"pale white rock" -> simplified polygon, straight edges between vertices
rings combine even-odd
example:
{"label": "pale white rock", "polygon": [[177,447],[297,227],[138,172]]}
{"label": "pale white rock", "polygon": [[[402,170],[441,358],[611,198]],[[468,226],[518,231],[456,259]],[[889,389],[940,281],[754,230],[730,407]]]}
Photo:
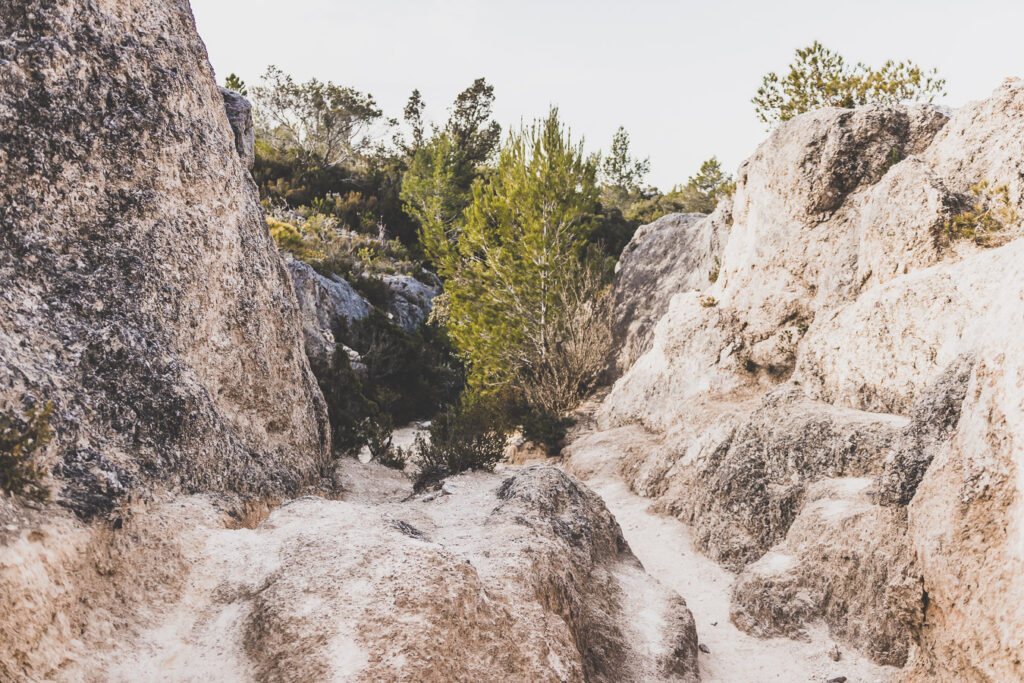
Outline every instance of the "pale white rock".
{"label": "pale white rock", "polygon": [[614,289],[614,337],[618,355],[613,365],[617,375],[627,370],[640,355],[650,349],[654,325],[665,313],[673,296],[678,293],[703,290],[717,280],[721,249],[731,221],[729,201],[725,199],[711,216],[700,214],[670,214],[639,228],[624,249],[617,262]]}
{"label": "pale white rock", "polygon": [[[307,495],[242,523],[223,511],[223,500],[204,497],[178,498],[135,509],[125,541],[103,557],[104,573],[83,568],[88,541],[60,528],[42,542],[19,541],[16,552],[44,555],[47,565],[28,585],[15,567],[0,565],[0,596],[15,582],[64,596],[67,609],[61,617],[75,624],[94,617],[79,633],[84,642],[49,642],[32,652],[2,650],[0,665],[49,680],[356,680],[697,681],[697,632],[684,600],[648,576],[629,549],[614,518],[595,494],[555,467],[535,467],[498,474],[476,473],[449,478],[450,494],[432,499],[410,499],[411,482],[391,469],[346,458],[338,474],[349,483],[343,501]],[[91,609],[85,608],[68,588],[78,570],[78,588],[91,590]],[[102,613],[119,618],[105,642],[101,631],[114,625],[94,618]],[[35,617],[22,628],[60,628]],[[27,632],[14,643],[32,642]],[[131,580],[114,589],[120,577]]]}
{"label": "pale white rock", "polygon": [[[909,534],[918,562],[928,600],[918,656],[911,669],[915,680],[950,679],[969,681],[1024,680],[1024,504],[1024,360],[1020,348],[1024,325],[1024,295],[1009,287],[998,299],[1001,314],[978,352],[955,436],[935,457],[909,505]],[[1006,273],[1020,283],[1021,270]]]}
{"label": "pale white rock", "polygon": [[406,331],[411,333],[416,331],[426,320],[432,310],[434,298],[441,293],[439,284],[427,284],[410,275],[385,275],[381,278],[389,290],[388,311],[393,322]]}
{"label": "pale white rock", "polygon": [[334,331],[369,315],[372,309],[370,303],[357,293],[348,282],[339,277],[325,277],[316,272],[310,265],[296,259],[287,258],[286,263],[291,274],[299,304],[307,354],[311,362],[317,367],[330,367],[337,342]]}
{"label": "pale white rock", "polygon": [[1018,240],[1002,247],[983,251],[956,263],[945,263],[901,277],[865,293],[857,301],[833,313],[814,327],[802,346],[796,376],[812,396],[823,400],[865,410],[906,413],[917,396],[960,354],[972,351],[994,333],[1013,323],[1006,303],[1024,296],[1024,241]]}
{"label": "pale white rock", "polygon": [[[824,621],[834,638],[882,663],[903,665],[910,680],[1022,680],[1024,501],[1024,393],[1019,346],[1024,327],[1024,227],[1010,224],[986,249],[969,242],[952,242],[943,227],[953,215],[974,203],[967,191],[980,181],[1009,185],[1012,208],[1024,215],[1024,82],[1006,82],[990,98],[950,114],[931,106],[881,106],[812,112],[782,124],[739,170],[718,281],[698,293],[676,293],[655,328],[650,346],[617,381],[596,412],[596,433],[582,435],[566,449],[570,469],[584,473],[616,472],[637,492],[655,498],[655,507],[695,525],[697,546],[742,573],[734,595],[734,621],[752,633],[799,636]],[[807,396],[795,402],[758,395],[787,380]]]}

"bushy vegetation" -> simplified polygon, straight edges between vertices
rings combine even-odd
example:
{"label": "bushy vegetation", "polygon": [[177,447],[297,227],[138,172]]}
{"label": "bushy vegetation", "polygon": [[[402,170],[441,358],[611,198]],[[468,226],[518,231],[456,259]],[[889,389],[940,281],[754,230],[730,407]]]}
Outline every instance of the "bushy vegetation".
{"label": "bushy vegetation", "polygon": [[[338,342],[330,367],[313,367],[326,400],[335,450],[345,453],[355,453],[364,445],[369,446],[372,455],[382,460],[389,455],[390,435],[395,425],[434,415],[458,399],[464,384],[463,370],[443,328],[433,323],[424,325],[414,333],[409,333],[392,323],[382,311],[374,309],[368,317],[334,331]],[[353,367],[348,348],[359,353],[358,367]]]}
{"label": "bushy vegetation", "polygon": [[849,108],[870,103],[897,103],[913,101],[931,101],[937,96],[945,94],[945,80],[938,77],[936,69],[926,70],[910,61],[887,61],[877,70],[861,63],[851,66],[838,54],[816,41],[811,46],[798,49],[786,75],[781,77],[773,71],[767,74],[752,101],[758,118],[770,127],[805,112],[822,107],[836,107]]}
{"label": "bushy vegetation", "polygon": [[30,410],[24,419],[5,414],[0,414],[0,489],[8,493],[22,495],[38,501],[43,501],[49,499],[50,493],[43,481],[47,473],[44,468],[33,462],[34,455],[47,444],[51,437],[49,421],[53,411],[53,405],[49,403],[41,407]]}
{"label": "bushy vegetation", "polygon": [[944,232],[950,240],[969,239],[981,246],[991,246],[998,234],[1020,224],[1020,217],[1010,199],[1009,188],[1005,183],[994,187],[988,180],[983,180],[971,187],[968,207],[951,218],[944,226]]}
{"label": "bushy vegetation", "polygon": [[469,470],[492,470],[503,456],[506,443],[507,423],[502,404],[498,401],[468,395],[463,401],[444,412],[431,423],[428,437],[419,434],[409,450],[398,449],[401,460],[415,462],[419,471],[416,488],[421,489],[448,476]]}
{"label": "bushy vegetation", "polygon": [[598,203],[597,157],[586,155],[552,110],[547,117],[510,134],[486,183],[474,184],[471,203],[453,229],[437,237],[444,242],[437,251],[447,299],[447,329],[466,364],[470,390],[485,398],[510,391],[525,408],[525,414],[556,417],[571,407],[596,383],[610,351],[610,319],[605,302],[609,260],[588,240],[595,226]]}
{"label": "bushy vegetation", "polygon": [[[607,292],[615,260],[638,226],[670,211],[711,211],[731,182],[712,158],[685,184],[664,195],[644,183],[650,161],[633,156],[627,131],[619,128],[606,155],[587,153],[552,111],[547,118],[509,133],[503,144],[501,127],[493,120],[494,88],[481,77],[455,97],[442,124],[428,124],[420,92],[412,93],[399,121],[386,117],[370,93],[315,79],[300,83],[271,66],[258,85],[248,86],[233,73],[227,87],[253,93],[257,137],[254,174],[276,244],[326,276],[341,276],[377,309],[371,316],[334,332],[339,343],[331,363],[314,368],[327,401],[336,448],[350,453],[367,444],[375,459],[400,468],[411,455],[392,448],[390,435],[394,425],[437,415],[429,445],[418,444],[415,459],[428,474],[492,466],[503,452],[506,433],[518,427],[529,438],[558,448],[569,422],[564,416],[600,381],[610,350],[610,299]],[[409,275],[444,285],[429,324],[412,334],[398,328],[381,312],[389,301],[382,275]],[[360,354],[353,363],[349,348]]]}

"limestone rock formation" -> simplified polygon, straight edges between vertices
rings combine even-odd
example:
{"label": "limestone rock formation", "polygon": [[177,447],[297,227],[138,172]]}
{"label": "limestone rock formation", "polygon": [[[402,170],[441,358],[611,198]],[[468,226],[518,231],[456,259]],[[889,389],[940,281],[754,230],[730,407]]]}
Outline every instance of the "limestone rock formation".
{"label": "limestone rock formation", "polygon": [[264,221],[255,186],[237,152],[235,137],[187,4],[133,1],[120,3],[45,2],[25,0],[0,12],[0,174],[5,179],[0,194],[0,399],[4,411],[22,412],[27,405],[53,401],[54,440],[43,462],[52,471],[55,497],[84,516],[107,512],[139,483],[156,482],[188,491],[295,492],[319,475],[330,450],[324,403],[305,359],[292,284]]}
{"label": "limestone rock formation", "polygon": [[241,95],[224,87],[219,87],[220,92],[224,101],[225,110],[234,135],[236,151],[247,169],[252,169],[255,161],[255,134],[251,106],[247,99]]}
{"label": "limestone rock formation", "polygon": [[[1015,80],[953,114],[932,106],[870,106],[852,110],[825,109],[800,116],[780,126],[739,170],[717,281],[699,292],[675,291],[654,329],[649,349],[620,377],[596,413],[594,429],[566,448],[569,469],[583,474],[601,469],[601,445],[610,439],[634,444],[614,456],[617,468],[636,492],[656,498],[656,507],[691,523],[703,550],[739,573],[731,616],[737,625],[757,634],[798,636],[822,620],[835,638],[883,663],[901,665],[908,680],[1024,680],[1024,575],[1021,571],[1024,485],[1024,408],[1019,346],[1024,321],[1024,225],[1008,224],[987,247],[953,239],[943,228],[950,217],[970,205],[968,190],[980,181],[1008,185],[1011,207],[1024,215],[1024,82]],[[680,245],[679,271],[659,276],[664,283],[690,278],[704,247]],[[640,310],[636,325],[649,324]]]}
{"label": "limestone rock formation", "polygon": [[628,369],[639,356],[649,350],[654,326],[667,310],[671,298],[677,293],[703,290],[717,279],[722,242],[730,221],[729,202],[725,201],[711,217],[700,214],[670,214],[639,228],[620,256],[616,269],[614,292],[614,341],[619,354],[615,364],[618,375]]}
{"label": "limestone rock formation", "polygon": [[339,327],[368,316],[372,309],[371,304],[358,294],[346,280],[336,276],[330,278],[322,276],[306,263],[289,258],[286,262],[293,281],[298,300],[307,356],[314,367],[327,367],[331,365],[336,343],[335,332]]}
{"label": "limestone rock formation", "polygon": [[[173,680],[378,680],[697,681],[697,644],[693,621],[683,600],[645,575],[600,499],[556,468],[535,466],[509,475],[476,473],[449,479],[444,496],[409,498],[411,483],[400,474],[377,465],[344,460],[338,475],[347,485],[341,501],[309,496],[287,502],[263,519],[231,517],[218,501],[201,495],[150,506],[144,527],[133,521],[134,543],[109,556],[109,573],[155,580],[158,567],[178,577],[140,606],[134,620],[122,610],[117,648],[80,646],[54,675],[62,653],[43,649],[18,652],[30,675],[70,681],[86,673],[104,681]],[[114,600],[97,590],[95,608],[113,608]],[[94,621],[82,638],[102,637],[102,626]],[[53,555],[50,577],[62,577],[59,555]],[[140,589],[129,582],[122,592],[136,597]],[[166,525],[182,530],[177,536],[166,536]],[[72,607],[66,615],[74,621],[79,610]]]}
{"label": "limestone rock formation", "polygon": [[389,290],[388,312],[394,323],[408,332],[414,332],[425,322],[433,307],[433,300],[441,293],[439,283],[429,285],[412,276],[406,275],[385,275],[382,279]]}

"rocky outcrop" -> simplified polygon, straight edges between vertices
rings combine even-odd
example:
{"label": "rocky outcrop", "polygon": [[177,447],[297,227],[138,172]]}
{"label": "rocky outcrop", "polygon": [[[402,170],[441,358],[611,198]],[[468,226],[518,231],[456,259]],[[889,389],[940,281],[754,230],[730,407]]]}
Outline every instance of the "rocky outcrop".
{"label": "rocky outcrop", "polygon": [[863,477],[878,473],[899,429],[907,422],[899,417],[844,409],[808,400],[799,386],[784,385],[766,394],[757,408],[742,420],[709,454],[697,474],[689,513],[696,532],[696,543],[714,559],[736,570],[764,554],[769,549],[784,538],[803,506],[808,485],[825,477]]}
{"label": "rocky outcrop", "polygon": [[220,86],[219,90],[224,101],[225,111],[234,134],[235,148],[246,169],[252,169],[255,161],[255,135],[251,105],[246,98],[236,92]]}
{"label": "rocky outcrop", "polygon": [[331,366],[337,342],[335,332],[346,327],[352,322],[367,317],[372,309],[372,305],[356,292],[348,282],[338,276],[324,277],[304,262],[289,258],[286,263],[293,280],[298,301],[306,351],[310,361],[315,368]]}
{"label": "rocky outcrop", "polygon": [[[144,618],[125,631],[116,651],[99,648],[65,664],[64,678],[71,680],[84,671],[106,681],[209,678],[219,680],[378,680],[697,681],[697,642],[692,618],[683,600],[645,575],[600,499],[556,468],[536,467],[509,474],[469,474],[449,479],[441,495],[410,498],[411,483],[400,474],[376,465],[344,460],[336,476],[346,484],[341,501],[308,496],[286,503],[257,524],[240,525],[208,498],[194,497],[151,510],[150,518],[171,521],[185,530],[164,553],[180,576],[180,591],[143,607]],[[137,528],[143,542],[157,529]],[[117,557],[111,567],[119,571],[125,558]],[[35,651],[29,658],[40,662],[44,653]]]}
{"label": "rocky outcrop", "polygon": [[331,450],[325,405],[305,357],[293,286],[265,223],[255,187],[243,160],[187,3],[134,0],[114,3],[27,0],[6,4],[0,15],[0,306],[0,412],[21,416],[28,407],[53,402],[51,443],[33,457],[48,470],[53,502],[40,505],[0,495],[0,679],[49,680],[89,647],[109,642],[115,629],[132,620],[140,602],[158,601],[178,587],[178,550],[163,551],[182,530],[175,523],[159,524],[140,546],[131,501],[156,500],[174,494],[214,491],[261,498],[293,495],[321,482]]}
{"label": "rocky outcrop", "polygon": [[407,332],[413,333],[426,321],[433,307],[433,300],[440,294],[441,290],[439,283],[429,285],[412,276],[406,275],[385,275],[382,279],[389,291],[388,313],[393,322]]}
{"label": "rocky outcrop", "polygon": [[904,666],[925,616],[926,601],[914,555],[906,537],[906,516],[904,510],[874,506],[865,492],[872,482],[869,478],[823,479],[810,487],[799,515],[782,542],[745,568],[734,584],[730,617],[739,628],[759,636],[804,638],[808,628],[821,621],[828,623],[833,637],[850,644],[882,664]]}
{"label": "rocky outcrop", "polygon": [[723,238],[731,220],[729,203],[726,199],[711,217],[700,214],[670,214],[638,229],[618,260],[613,291],[613,335],[618,354],[615,364],[616,376],[628,369],[641,355],[649,350],[654,326],[665,313],[673,296],[678,293],[705,289],[717,279]]}
{"label": "rocky outcrop", "polygon": [[0,131],[0,166],[4,180],[0,197],[0,401],[5,411],[52,400],[55,438],[42,463],[51,469],[56,498],[84,516],[108,512],[127,492],[148,481],[192,491],[292,492],[319,476],[330,451],[325,408],[304,355],[292,285],[266,227],[253,182],[238,155],[224,106],[187,4],[137,3],[20,2],[0,16]]}
{"label": "rocky outcrop", "polygon": [[[1008,81],[989,98],[951,115],[933,106],[871,106],[853,110],[821,109],[781,125],[739,170],[718,280],[700,292],[676,292],[655,326],[650,346],[619,379],[596,413],[596,434],[584,435],[566,449],[571,471],[597,471],[603,433],[637,441],[624,453],[616,452],[617,467],[633,489],[694,526],[698,547],[740,573],[733,595],[732,620],[754,634],[798,636],[821,620],[835,637],[883,663],[902,665],[908,679],[1000,681],[1021,679],[1024,586],[1019,539],[1024,485],[1017,473],[1024,464],[1020,356],[1008,340],[1024,331],[1024,227],[1008,224],[989,248],[951,239],[942,226],[967,205],[966,192],[979,181],[1008,186],[1012,209],[1024,214],[1024,81]],[[677,278],[691,277],[689,267],[681,266]]]}

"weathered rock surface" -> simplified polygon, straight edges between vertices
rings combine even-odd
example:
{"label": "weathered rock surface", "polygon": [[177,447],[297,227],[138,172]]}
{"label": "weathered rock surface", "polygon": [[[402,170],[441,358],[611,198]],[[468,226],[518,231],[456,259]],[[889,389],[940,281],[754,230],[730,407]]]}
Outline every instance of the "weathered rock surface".
{"label": "weathered rock surface", "polygon": [[[739,170],[718,280],[701,292],[675,293],[654,329],[650,346],[619,379],[596,413],[597,433],[587,434],[566,449],[570,471],[602,472],[601,443],[619,444],[608,457],[635,491],[656,499],[655,506],[693,524],[697,546],[738,572],[732,616],[737,625],[756,634],[797,636],[823,621],[835,638],[883,663],[902,665],[909,680],[1021,680],[1024,624],[1023,517],[1024,411],[1019,345],[1024,325],[1024,226],[1009,224],[990,249],[951,240],[942,228],[975,183],[1008,184],[1013,209],[1024,215],[1024,82],[1005,82],[990,98],[949,115],[936,107],[871,107],[813,112],[781,125]],[[675,277],[691,276],[685,265]]]}
{"label": "weathered rock surface", "polygon": [[[251,127],[245,101],[217,89],[187,3],[134,0],[118,3],[26,2],[0,13],[0,226],[0,410],[17,412],[53,400],[55,437],[39,463],[50,467],[57,506],[0,496],[0,680],[549,680],[554,681],[697,680],[697,632],[684,600],[647,577],[600,498],[557,469],[537,468],[501,475],[467,475],[445,483],[443,494],[415,499],[403,474],[346,460],[331,473],[324,404],[306,359],[334,350],[325,330],[370,313],[370,306],[344,282],[322,278],[302,263],[286,267],[270,237],[250,175]],[[406,277],[388,278],[395,323],[413,331],[428,314],[436,289]]]}
{"label": "weathered rock surface", "polygon": [[225,108],[187,4],[134,1],[119,3],[42,2],[25,0],[0,12],[0,169],[0,330],[0,406],[19,412],[27,405],[53,401],[55,438],[42,464],[51,468],[56,498],[84,516],[105,512],[137,485],[156,482],[188,491],[295,492],[319,475],[330,451],[324,404],[304,355],[293,287],[265,224],[254,184],[238,154]]}
{"label": "weathered rock surface", "polygon": [[731,568],[738,569],[757,558],[785,537],[794,519],[803,506],[808,484],[826,477],[862,477],[878,473],[896,435],[906,421],[900,417],[843,409],[809,400],[798,386],[784,385],[763,396],[759,407],[743,420],[711,452],[696,475],[694,496],[689,513],[696,532],[696,543],[713,558]]}
{"label": "weathered rock surface", "polygon": [[293,280],[298,301],[307,356],[314,367],[327,367],[331,366],[336,344],[335,331],[354,321],[367,317],[372,309],[372,305],[356,292],[348,282],[337,276],[329,278],[322,276],[306,263],[295,259],[288,259],[286,263]]}
{"label": "weathered rock surface", "polygon": [[[991,340],[978,352],[955,434],[934,458],[908,507],[908,535],[918,562],[927,599],[921,638],[921,646],[912,671],[918,680],[958,678],[967,681],[1006,681],[1024,679],[1024,478],[1024,360],[1020,353],[1020,336],[1024,326],[1024,299],[1017,292],[1014,299],[1007,298],[1001,327],[992,330]],[[1024,264],[1018,262],[1018,268],[1005,274],[1021,283]]]}
{"label": "weathered rock surface", "polygon": [[236,151],[247,169],[252,169],[255,161],[255,135],[251,105],[246,98],[236,92],[220,86],[219,90],[224,101],[225,110],[234,135]]}
{"label": "weathered rock surface", "polygon": [[[383,680],[696,681],[697,644],[693,621],[683,600],[647,577],[623,540],[618,525],[597,496],[557,469],[541,466],[500,474],[469,474],[450,479],[444,496],[406,500],[412,485],[402,475],[376,465],[344,460],[338,476],[347,483],[342,501],[309,496],[286,503],[258,524],[239,525],[215,498],[196,496],[156,506],[133,517],[134,544],[109,557],[106,567],[111,576],[153,579],[162,558],[178,581],[161,583],[166,592],[139,608],[140,618],[132,621],[126,608],[119,616],[118,642],[95,646],[104,625],[94,622],[74,653],[40,649],[14,652],[30,677],[75,681],[84,675],[107,681],[168,680]],[[53,587],[68,575],[56,570],[62,561],[46,539],[34,547],[49,549],[52,565],[45,580]],[[122,590],[138,598],[139,587],[129,583]],[[151,575],[130,574],[148,566]],[[163,524],[180,531],[168,536]]]}
{"label": "weathered rock surface", "polygon": [[902,508],[883,508],[872,504],[865,492],[872,482],[870,478],[840,478],[821,480],[810,487],[802,507],[784,540],[743,570],[734,586],[730,618],[739,628],[762,637],[805,637],[806,629],[820,620],[829,625],[832,635],[868,654],[876,662],[903,667],[925,615],[925,597],[912,550],[906,539],[906,514]]}
{"label": "weathered rock surface", "polygon": [[389,289],[388,311],[393,322],[409,333],[414,332],[425,322],[433,307],[433,301],[441,292],[440,287],[436,285],[431,286],[409,275],[385,275],[382,279]]}
{"label": "weathered rock surface", "polygon": [[678,293],[704,290],[717,278],[723,238],[727,233],[730,220],[729,201],[724,201],[711,217],[700,214],[670,214],[638,229],[620,257],[616,269],[614,292],[614,338],[618,354],[615,364],[616,375],[628,369],[640,355],[649,350],[654,326],[667,310],[671,298]]}

